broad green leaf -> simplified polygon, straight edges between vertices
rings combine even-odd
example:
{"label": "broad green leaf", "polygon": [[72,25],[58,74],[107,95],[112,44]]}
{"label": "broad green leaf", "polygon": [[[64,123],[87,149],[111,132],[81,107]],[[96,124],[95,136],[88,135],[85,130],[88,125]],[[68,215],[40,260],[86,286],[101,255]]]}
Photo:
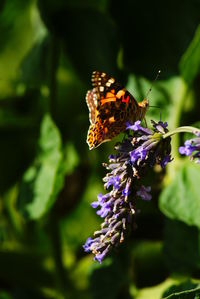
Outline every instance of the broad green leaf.
{"label": "broad green leaf", "polygon": [[39,218],[45,214],[51,207],[55,201],[57,197],[58,193],[61,189],[63,185],[64,177],[64,171],[62,166],[63,158],[61,147],[61,138],[58,130],[53,122],[50,117],[51,116],[46,115],[43,119],[41,126],[41,130],[39,144],[39,149],[38,154],[35,160],[28,170],[25,173],[23,177],[22,182],[19,198],[19,202],[21,210],[26,214],[29,219],[35,219]]}
{"label": "broad green leaf", "polygon": [[200,287],[197,287],[197,288],[190,290],[183,291],[181,292],[177,292],[166,297],[163,297],[163,299],[200,299]]}
{"label": "broad green leaf", "polygon": [[183,78],[189,83],[187,84],[191,84],[199,72],[200,70],[200,25],[199,25],[191,42],[189,46],[183,55],[180,61],[179,67]]}
{"label": "broad green leaf", "polygon": [[[189,290],[194,291],[194,289],[198,288],[198,284],[197,283],[193,283],[191,280],[187,280],[179,284],[175,284],[169,287],[163,294],[162,298],[170,298],[170,296],[180,293],[184,293],[188,295]],[[190,297],[193,298],[195,297]]]}
{"label": "broad green leaf", "polygon": [[[166,290],[170,289],[170,287],[175,285],[179,285],[183,282],[183,278],[185,280],[183,277],[179,277],[175,276],[177,277],[170,277],[168,278],[164,281],[161,284],[146,288],[138,290],[138,291],[136,294],[138,295],[132,298],[141,299],[159,299],[163,298],[164,295]],[[165,295],[167,296],[170,294],[168,293]],[[181,291],[180,288],[179,291]]]}
{"label": "broad green leaf", "polygon": [[27,54],[23,60],[20,67],[21,71],[21,81],[26,84],[26,86],[34,88],[33,87],[35,86],[39,88],[43,85],[47,83],[50,75],[49,76],[50,63],[51,65],[50,57],[50,53],[51,45],[49,36],[48,36],[46,31],[44,29],[44,32],[40,39],[35,43],[31,49]]}
{"label": "broad green leaf", "polygon": [[[140,241],[134,248],[132,254],[133,261],[132,270],[134,274],[136,284],[138,288],[142,288],[147,286],[156,285],[164,280],[167,275],[167,270],[165,264],[164,265],[163,247],[161,242],[145,241]],[[148,274],[151,273],[151,275]]]}
{"label": "broad green leaf", "polygon": [[188,226],[182,222],[176,221],[167,220],[165,227],[164,234],[164,248],[163,248],[165,259],[165,263],[170,272],[175,273],[189,274],[194,272],[196,270],[200,269],[200,242],[199,240],[200,234],[197,228],[195,227]]}
{"label": "broad green leaf", "polygon": [[0,15],[0,83],[1,97],[9,94],[13,92],[13,88],[9,81],[17,79],[20,64],[23,59],[44,31],[44,27],[39,15],[36,4],[36,1],[32,0],[14,0],[10,1],[6,1],[2,11]]}
{"label": "broad green leaf", "polygon": [[185,162],[179,170],[178,169],[174,179],[163,191],[160,196],[159,206],[162,212],[168,217],[172,219],[179,220],[189,225],[192,225],[200,228],[200,219],[199,215],[200,207],[199,185],[200,179],[200,165],[194,163],[187,160]]}
{"label": "broad green leaf", "polygon": [[118,251],[118,256],[113,256],[113,258],[107,258],[101,265],[97,264],[93,264],[93,268],[91,269],[90,282],[90,286],[93,299],[114,299],[121,298],[121,294],[123,294],[124,298],[128,298],[129,294],[129,285],[128,274],[130,263],[130,257],[128,252],[122,251],[121,259]]}

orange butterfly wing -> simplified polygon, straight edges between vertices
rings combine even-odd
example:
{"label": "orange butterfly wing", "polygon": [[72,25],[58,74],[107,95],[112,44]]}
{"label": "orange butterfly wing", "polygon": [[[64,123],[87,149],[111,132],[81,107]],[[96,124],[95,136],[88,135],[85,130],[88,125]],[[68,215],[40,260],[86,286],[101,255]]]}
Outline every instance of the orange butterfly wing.
{"label": "orange butterfly wing", "polygon": [[87,141],[90,150],[98,146],[102,143],[110,140],[126,129],[126,122],[129,121],[133,122],[137,120],[143,118],[147,108],[147,101],[138,103],[129,92],[124,89],[119,83],[117,83],[113,77],[111,77],[104,73],[95,71],[92,75],[92,83],[94,88],[87,92],[86,99],[87,104],[89,109],[89,118],[91,123],[88,132]]}

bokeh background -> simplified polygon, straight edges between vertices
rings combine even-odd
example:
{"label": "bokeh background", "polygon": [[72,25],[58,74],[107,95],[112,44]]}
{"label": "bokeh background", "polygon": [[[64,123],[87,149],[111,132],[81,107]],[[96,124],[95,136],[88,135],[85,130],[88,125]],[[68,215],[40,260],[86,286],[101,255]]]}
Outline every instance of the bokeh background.
{"label": "bokeh background", "polygon": [[178,147],[189,135],[174,136],[172,142],[172,155],[175,159],[164,172],[157,168],[146,177],[147,185],[151,185],[153,198],[151,202],[138,201],[138,214],[131,238],[100,265],[84,252],[82,246],[87,238],[99,227],[100,221],[90,204],[103,189],[102,177],[106,174],[102,164],[113,151],[115,142],[122,139],[123,135],[90,152],[85,141],[89,124],[85,95],[87,90],[91,88],[91,73],[95,70],[105,71],[127,87],[138,101],[144,98],[158,70],[162,71],[160,78],[155,83],[149,96],[150,104],[161,108],[150,108],[147,113],[147,123],[150,119],[167,121],[171,130],[181,125],[200,125],[200,0],[153,1],[143,0],[67,0],[0,0],[0,299],[64,298],[99,299],[120,299],[199,298],[200,266],[200,166],[178,156]]}

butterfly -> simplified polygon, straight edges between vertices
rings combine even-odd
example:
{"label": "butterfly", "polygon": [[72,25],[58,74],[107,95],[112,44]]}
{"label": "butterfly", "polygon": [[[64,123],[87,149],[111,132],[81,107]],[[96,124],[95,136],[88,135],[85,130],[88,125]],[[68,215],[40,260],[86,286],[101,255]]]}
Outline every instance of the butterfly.
{"label": "butterfly", "polygon": [[90,150],[95,148],[104,142],[109,141],[120,133],[126,130],[126,123],[129,122],[133,123],[138,120],[142,120],[145,116],[149,103],[147,99],[145,99],[141,102],[137,102],[133,96],[120,84],[112,77],[103,72],[94,71],[91,78],[93,89],[88,91],[86,95],[86,102],[88,106],[89,112],[90,127],[89,128],[87,137],[87,141]]}

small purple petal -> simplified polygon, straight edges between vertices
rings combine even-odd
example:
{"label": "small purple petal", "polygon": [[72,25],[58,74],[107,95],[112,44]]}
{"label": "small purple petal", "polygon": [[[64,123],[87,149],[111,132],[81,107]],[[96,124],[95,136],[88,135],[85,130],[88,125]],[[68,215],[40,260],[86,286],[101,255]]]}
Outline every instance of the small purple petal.
{"label": "small purple petal", "polygon": [[137,191],[137,195],[143,199],[144,200],[148,200],[148,201],[152,199],[152,197],[150,193],[149,192],[151,191],[151,187],[150,186],[146,187],[142,185],[139,191]]}
{"label": "small purple petal", "polygon": [[96,214],[100,216],[101,218],[105,218],[111,210],[111,208],[109,207],[102,207],[101,209],[96,212]]}
{"label": "small purple petal", "polygon": [[146,158],[147,152],[141,145],[140,147],[139,147],[131,152],[130,153],[131,162],[134,163],[138,160],[138,159],[143,160]]}
{"label": "small purple petal", "polygon": [[169,156],[171,155],[167,155],[162,159],[161,163],[161,167],[164,168],[165,168],[168,163],[172,161],[171,157]]}
{"label": "small purple petal", "polygon": [[94,260],[98,261],[101,265],[102,261],[108,253],[109,251],[107,247],[103,252],[96,254],[96,257],[95,255]]}
{"label": "small purple petal", "polygon": [[104,195],[101,193],[99,193],[98,197],[97,195],[98,202],[102,205],[110,196],[110,194],[108,193]]}
{"label": "small purple petal", "polygon": [[179,153],[183,155],[190,156],[193,152],[195,149],[196,148],[187,142],[185,142],[185,146],[183,146],[179,147]]}
{"label": "small purple petal", "polygon": [[153,134],[152,130],[151,130],[147,128],[145,128],[140,125],[141,123],[141,121],[139,120],[137,121],[133,124],[132,124],[128,122],[126,122],[126,127],[127,131],[129,129],[136,132],[139,131],[142,133],[146,133],[144,134],[149,135]]}
{"label": "small purple petal", "polygon": [[91,237],[89,237],[86,242],[83,246],[85,252],[90,252],[91,251],[90,246],[92,245],[93,241]]}
{"label": "small purple petal", "polygon": [[167,130],[168,123],[167,122],[163,123],[164,122],[160,121],[157,123],[153,121],[151,121],[153,125],[153,126],[156,131],[161,133],[164,134]]}
{"label": "small purple petal", "polygon": [[182,146],[180,147],[179,148],[179,152],[181,155],[185,155],[185,148],[186,147]]}
{"label": "small purple petal", "polygon": [[141,130],[142,129],[141,125],[140,127],[141,121],[139,120],[137,121],[133,124],[132,124],[128,122],[126,124],[126,129],[128,130],[129,129],[135,131]]}
{"label": "small purple petal", "polygon": [[92,202],[91,205],[92,207],[96,209],[100,204],[98,201],[94,201],[96,202]]}
{"label": "small purple petal", "polygon": [[123,196],[127,196],[130,195],[130,190],[126,188],[122,190],[122,194]]}
{"label": "small purple petal", "polygon": [[106,185],[107,190],[110,186],[113,186],[113,188],[118,190],[120,187],[120,180],[119,176],[114,176],[116,177],[111,177],[108,181]]}

